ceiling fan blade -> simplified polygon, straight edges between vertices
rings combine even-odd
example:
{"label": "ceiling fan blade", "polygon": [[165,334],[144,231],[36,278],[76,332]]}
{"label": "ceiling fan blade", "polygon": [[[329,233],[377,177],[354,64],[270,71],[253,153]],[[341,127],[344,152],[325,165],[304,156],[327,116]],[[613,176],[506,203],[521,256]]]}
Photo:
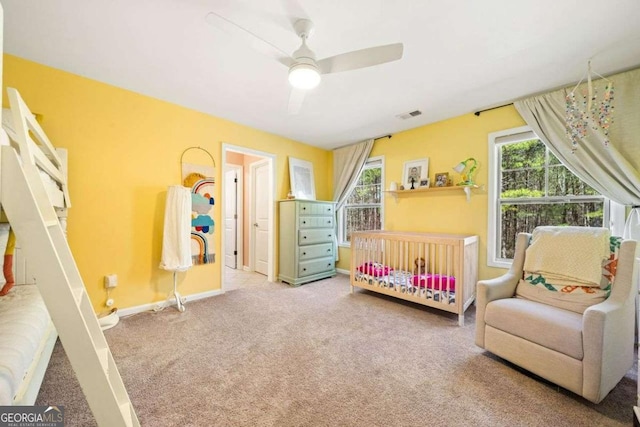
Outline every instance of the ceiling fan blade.
{"label": "ceiling fan blade", "polygon": [[334,73],[369,67],[376,65],[394,61],[401,59],[403,54],[403,43],[396,43],[394,44],[380,46],[354,51],[330,57],[317,61],[317,64],[322,74]]}
{"label": "ceiling fan blade", "polygon": [[224,17],[214,12],[210,12],[206,16],[205,20],[211,25],[225,32],[234,38],[241,41],[254,50],[283,64],[289,68],[293,61],[288,54],[279,48],[255,34]]}
{"label": "ceiling fan blade", "polygon": [[298,114],[302,106],[306,92],[307,91],[303,90],[292,88],[290,94],[288,105],[288,114],[293,115]]}
{"label": "ceiling fan blade", "polygon": [[290,22],[292,28],[297,20],[302,19],[310,19],[309,15],[302,6],[298,0],[281,0],[282,5]]}

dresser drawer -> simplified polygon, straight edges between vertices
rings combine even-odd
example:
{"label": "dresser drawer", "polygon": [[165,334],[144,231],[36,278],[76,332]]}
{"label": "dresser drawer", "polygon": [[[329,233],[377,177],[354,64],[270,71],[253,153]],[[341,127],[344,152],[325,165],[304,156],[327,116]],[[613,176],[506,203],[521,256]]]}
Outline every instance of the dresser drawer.
{"label": "dresser drawer", "polygon": [[299,221],[299,229],[308,228],[332,228],[334,225],[334,216],[316,217],[300,216],[298,221]]}
{"label": "dresser drawer", "polygon": [[298,243],[300,246],[321,243],[326,243],[333,242],[334,234],[334,229],[305,229],[299,231],[299,238]]}
{"label": "dresser drawer", "polygon": [[333,247],[333,243],[326,243],[310,246],[306,246],[300,247],[298,251],[299,255],[299,260],[301,261],[330,256],[334,256]]}
{"label": "dresser drawer", "polygon": [[301,216],[306,215],[334,215],[334,205],[330,203],[317,203],[301,202],[299,206]]}
{"label": "dresser drawer", "polygon": [[303,261],[299,263],[298,273],[299,277],[311,275],[324,272],[333,269],[335,261],[333,257],[328,257],[319,259],[307,261]]}

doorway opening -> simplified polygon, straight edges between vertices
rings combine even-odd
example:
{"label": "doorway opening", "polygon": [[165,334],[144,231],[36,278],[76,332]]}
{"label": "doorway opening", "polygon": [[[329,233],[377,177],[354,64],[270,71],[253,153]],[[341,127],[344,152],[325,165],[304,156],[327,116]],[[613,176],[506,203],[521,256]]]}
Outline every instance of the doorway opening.
{"label": "doorway opening", "polygon": [[[272,283],[275,279],[275,201],[275,155],[273,154],[224,143],[222,149],[223,166],[222,181],[223,218],[222,249],[224,256],[224,266],[222,270],[222,291],[238,289],[237,279],[241,278],[250,285],[266,280]],[[235,283],[230,287],[230,280]]]}

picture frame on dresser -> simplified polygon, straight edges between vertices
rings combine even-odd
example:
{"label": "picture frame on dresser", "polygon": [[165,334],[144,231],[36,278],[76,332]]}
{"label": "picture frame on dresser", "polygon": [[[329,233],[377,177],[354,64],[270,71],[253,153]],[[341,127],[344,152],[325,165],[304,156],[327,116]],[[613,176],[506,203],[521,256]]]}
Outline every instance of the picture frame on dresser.
{"label": "picture frame on dresser", "polygon": [[311,162],[291,157],[289,157],[289,173],[291,192],[296,199],[309,200],[316,200],[313,164]]}

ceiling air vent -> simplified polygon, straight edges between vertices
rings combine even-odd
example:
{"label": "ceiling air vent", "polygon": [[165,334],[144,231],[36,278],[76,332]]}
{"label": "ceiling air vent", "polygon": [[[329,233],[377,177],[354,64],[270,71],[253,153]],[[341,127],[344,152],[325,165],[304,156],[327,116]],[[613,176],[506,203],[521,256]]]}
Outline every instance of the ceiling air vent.
{"label": "ceiling air vent", "polygon": [[410,112],[397,115],[396,117],[401,119],[404,120],[410,119],[410,118],[418,116],[422,114],[422,112],[418,110],[415,110]]}

